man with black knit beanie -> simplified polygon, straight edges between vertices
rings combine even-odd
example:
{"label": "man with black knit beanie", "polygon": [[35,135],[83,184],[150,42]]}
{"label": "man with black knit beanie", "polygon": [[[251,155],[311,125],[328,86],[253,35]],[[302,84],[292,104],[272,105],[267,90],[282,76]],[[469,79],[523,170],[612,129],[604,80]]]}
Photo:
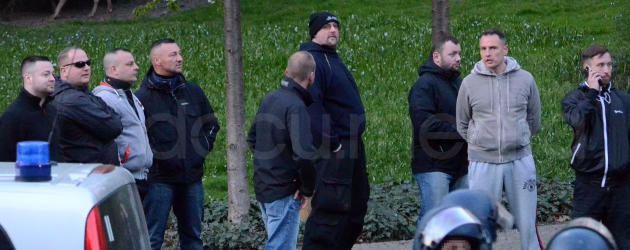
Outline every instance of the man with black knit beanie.
{"label": "man with black knit beanie", "polygon": [[300,50],[311,52],[316,63],[315,82],[309,90],[314,102],[308,108],[311,119],[313,140],[326,161],[318,172],[317,184],[312,203],[312,212],[306,224],[304,236],[303,249],[351,249],[355,241],[362,231],[369,195],[369,185],[367,175],[364,145],[362,139],[362,134],[365,129],[365,112],[357,85],[353,77],[337,53],[336,48],[339,37],[339,19],[329,12],[320,12],[310,15],[309,30],[311,41],[301,45]]}
{"label": "man with black knit beanie", "polygon": [[131,91],[131,86],[137,81],[138,67],[131,52],[125,49],[117,48],[106,53],[103,60],[106,78],[93,91],[94,95],[99,97],[120,116],[123,128],[122,132],[115,140],[118,147],[118,154],[121,165],[129,171],[134,177],[141,200],[144,200],[148,188],[147,179],[148,173],[152,163],[153,154],[150,147],[145,124],[145,118],[142,105],[138,99]]}
{"label": "man with black knit beanie", "polygon": [[204,198],[202,180],[205,159],[213,147],[219,126],[213,110],[204,92],[197,84],[187,81],[182,74],[183,59],[178,45],[171,39],[162,39],[153,43],[150,53],[151,65],[136,95],[144,106],[149,140],[153,153],[153,164],[149,172],[149,189],[144,201],[147,223],[152,249],[157,250],[161,247],[171,206],[177,219],[180,249],[202,249],[201,230]]}

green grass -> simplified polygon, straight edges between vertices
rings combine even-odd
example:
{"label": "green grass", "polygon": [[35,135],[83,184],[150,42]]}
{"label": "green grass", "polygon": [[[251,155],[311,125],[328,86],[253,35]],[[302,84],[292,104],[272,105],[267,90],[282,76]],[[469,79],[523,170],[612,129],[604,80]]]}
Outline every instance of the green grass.
{"label": "green grass", "polygon": [[[430,50],[431,28],[430,1],[393,0],[389,1],[326,1],[312,2],[279,0],[275,1],[242,1],[242,25],[247,129],[260,101],[267,92],[278,87],[288,56],[308,38],[308,16],[312,11],[327,10],[337,14],[341,21],[341,41],[337,49],[357,81],[367,113],[367,129],[364,135],[371,183],[411,181],[410,160],[411,130],[408,115],[407,93],[417,78],[417,69]],[[503,29],[507,36],[510,55],[516,58],[522,67],[534,75],[541,93],[543,130],[532,141],[538,172],[542,177],[566,179],[573,175],[568,165],[570,155],[571,129],[562,122],[559,100],[579,82],[579,55],[584,48],[593,43],[603,44],[611,49],[617,71],[616,83],[624,90],[630,81],[630,50],[629,46],[630,1],[575,1],[535,0],[477,1],[451,0],[451,32],[460,40],[463,50],[462,72],[465,77],[478,59],[478,35],[487,28],[496,27]],[[204,182],[208,196],[206,200],[226,199],[225,106],[225,79],[223,53],[223,21],[222,2],[207,7],[180,13],[171,17],[102,23],[78,22],[39,28],[0,26],[0,45],[4,55],[0,60],[0,111],[4,109],[15,97],[21,87],[18,71],[20,60],[27,55],[40,54],[55,58],[59,51],[68,45],[80,45],[94,59],[92,85],[96,85],[103,75],[101,58],[106,51],[115,47],[131,48],[143,73],[149,67],[148,50],[151,42],[159,38],[172,37],[180,44],[185,62],[184,73],[188,79],[199,83],[205,91],[223,128],[217,139],[215,149],[208,158]],[[252,172],[251,156],[248,152],[250,181]]]}

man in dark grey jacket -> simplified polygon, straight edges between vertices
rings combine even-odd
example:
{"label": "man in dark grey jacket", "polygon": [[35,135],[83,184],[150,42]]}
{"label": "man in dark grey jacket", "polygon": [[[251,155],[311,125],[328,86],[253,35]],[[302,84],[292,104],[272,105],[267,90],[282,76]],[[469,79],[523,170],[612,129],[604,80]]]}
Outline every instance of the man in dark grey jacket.
{"label": "man in dark grey jacket", "polygon": [[59,133],[59,145],[64,162],[89,163],[100,163],[118,165],[120,164],[117,151],[117,146],[114,140],[122,131],[122,124],[119,116],[100,98],[94,95],[88,90],[88,86],[91,74],[91,62],[83,49],[76,47],[70,47],[63,50],[58,57],[58,63],[60,70],[60,79],[56,83],[53,95],[55,104],[57,108],[56,128]]}
{"label": "man in dark grey jacket", "polygon": [[131,86],[137,81],[138,65],[135,63],[133,55],[128,50],[117,48],[106,53],[103,60],[106,78],[92,91],[95,95],[103,99],[115,112],[121,116],[121,121],[124,128],[121,134],[115,140],[118,147],[118,153],[122,166],[128,170],[134,177],[141,200],[143,200],[148,190],[147,178],[149,170],[152,164],[153,154],[150,147],[145,124],[144,108],[138,99],[131,91]]}
{"label": "man in dark grey jacket", "polygon": [[254,186],[256,198],[259,202],[268,237],[265,249],[296,249],[299,224],[299,211],[306,206],[313,192],[315,181],[314,161],[318,158],[317,152],[313,144],[307,107],[312,102],[310,94],[307,90],[313,83],[315,76],[315,63],[312,56],[307,52],[296,52],[290,58],[280,88],[264,97],[248,134],[247,142],[254,155]]}
{"label": "man in dark grey jacket", "polygon": [[576,178],[574,190],[573,213],[572,217],[591,217],[602,222],[612,233],[619,248],[629,250],[630,246],[630,188],[630,95],[617,90],[612,85],[612,61],[611,56],[607,49],[601,46],[594,45],[587,48],[582,54],[582,67],[585,71],[586,80],[579,85],[577,90],[570,92],[562,101],[563,119],[573,128],[574,136],[572,147],[573,152],[570,164],[575,171]]}

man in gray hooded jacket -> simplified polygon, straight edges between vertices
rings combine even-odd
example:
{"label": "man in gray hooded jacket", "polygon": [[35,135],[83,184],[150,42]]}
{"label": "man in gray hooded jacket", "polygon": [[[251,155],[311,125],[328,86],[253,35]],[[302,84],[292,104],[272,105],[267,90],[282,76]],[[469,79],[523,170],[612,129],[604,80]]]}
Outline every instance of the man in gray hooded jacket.
{"label": "man in gray hooded jacket", "polygon": [[541,128],[540,115],[540,100],[535,80],[529,72],[522,70],[514,58],[507,57],[508,48],[503,34],[500,30],[492,29],[481,33],[480,46],[481,61],[476,63],[471,74],[464,78],[458,94],[456,111],[457,129],[459,133],[468,143],[468,157],[470,161],[468,172],[469,189],[485,190],[497,201],[501,200],[502,190],[504,185],[511,212],[515,215],[515,223],[520,233],[521,249],[541,249],[535,224],[537,199],[536,180],[536,172],[529,139]]}
{"label": "man in gray hooded jacket", "polygon": [[114,140],[118,146],[118,155],[122,166],[131,172],[134,177],[141,198],[142,200],[148,191],[147,176],[153,160],[153,155],[148,140],[143,107],[139,100],[130,90],[131,86],[137,81],[138,65],[135,63],[133,55],[128,50],[117,48],[106,53],[103,60],[106,78],[93,91],[94,95],[98,96],[120,116],[123,127],[123,132]]}

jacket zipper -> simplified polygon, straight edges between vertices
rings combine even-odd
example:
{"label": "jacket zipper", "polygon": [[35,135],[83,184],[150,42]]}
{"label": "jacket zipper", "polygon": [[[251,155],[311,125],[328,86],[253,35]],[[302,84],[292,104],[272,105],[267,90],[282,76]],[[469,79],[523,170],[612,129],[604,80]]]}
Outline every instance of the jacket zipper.
{"label": "jacket zipper", "polygon": [[[497,82],[498,92],[498,97],[499,101],[498,106],[498,117],[497,122],[499,126],[498,132],[499,132],[497,139],[498,143],[499,159],[500,162],[503,162],[502,149],[501,142],[503,134],[502,131],[502,125],[503,125],[501,117],[502,107],[502,94],[501,96],[502,91],[501,84],[499,84],[499,80],[500,79],[496,78]],[[494,82],[491,83],[494,84]]]}
{"label": "jacket zipper", "polygon": [[604,100],[601,96],[598,96],[602,109],[603,132],[604,139],[605,157],[605,167],[601,185],[602,188],[605,187],[606,179],[609,166],[608,146],[607,133],[606,111]]}
{"label": "jacket zipper", "polygon": [[578,143],[574,152],[572,156],[570,164],[573,165],[575,158],[581,146],[581,143]]}

